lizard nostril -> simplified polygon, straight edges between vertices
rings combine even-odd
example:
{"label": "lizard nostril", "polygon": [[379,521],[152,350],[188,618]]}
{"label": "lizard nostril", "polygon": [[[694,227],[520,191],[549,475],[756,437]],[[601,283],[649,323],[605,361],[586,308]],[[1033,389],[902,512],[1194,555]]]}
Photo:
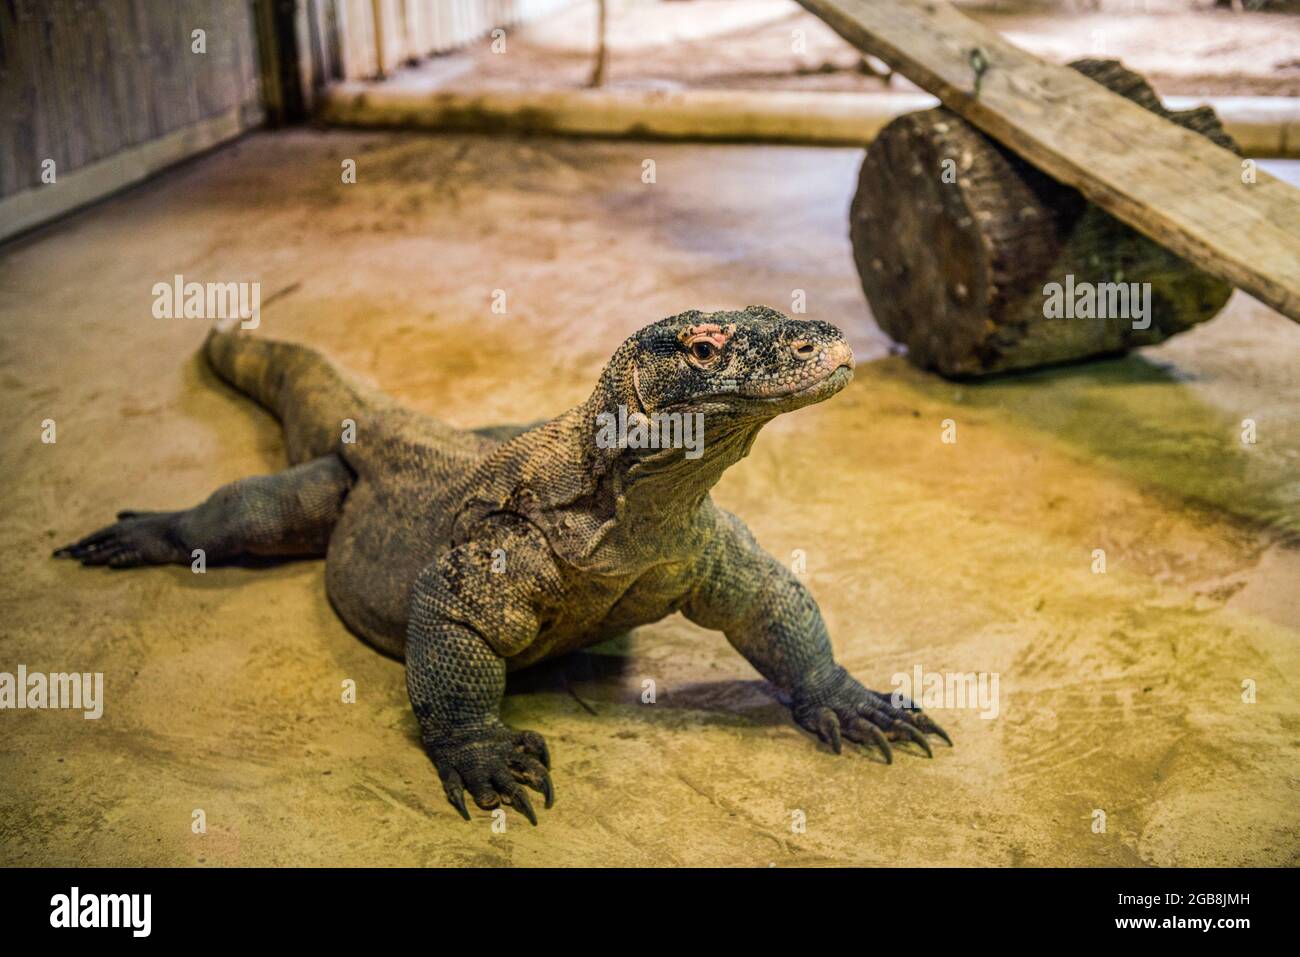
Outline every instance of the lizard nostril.
{"label": "lizard nostril", "polygon": [[791,343],[791,348],[794,354],[799,360],[806,361],[813,359],[816,355],[817,349],[813,343],[805,340],[802,340]]}

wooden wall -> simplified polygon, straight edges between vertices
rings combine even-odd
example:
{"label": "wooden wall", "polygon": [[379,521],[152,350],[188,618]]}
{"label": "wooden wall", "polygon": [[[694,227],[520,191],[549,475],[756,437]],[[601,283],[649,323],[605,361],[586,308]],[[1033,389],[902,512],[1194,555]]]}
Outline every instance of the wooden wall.
{"label": "wooden wall", "polygon": [[[0,0],[0,241],[148,177],[171,164],[233,138],[254,125],[298,120],[312,109],[315,91],[336,80],[379,78],[409,61],[455,48],[509,26],[559,10],[576,0]],[[205,53],[194,52],[192,33],[205,30]],[[42,180],[43,165],[54,161],[55,182]]]}
{"label": "wooden wall", "polygon": [[334,22],[338,62],[330,65],[336,79],[371,79],[391,72],[405,62],[458,48],[488,35],[495,27],[508,27],[542,17],[572,4],[577,0],[306,0],[313,23]]}
{"label": "wooden wall", "polygon": [[[41,184],[41,161],[53,158],[58,177],[206,120],[223,120],[244,129],[261,121],[258,54],[250,0],[6,0],[0,3],[0,198]],[[192,53],[191,31],[206,30],[206,54]]]}

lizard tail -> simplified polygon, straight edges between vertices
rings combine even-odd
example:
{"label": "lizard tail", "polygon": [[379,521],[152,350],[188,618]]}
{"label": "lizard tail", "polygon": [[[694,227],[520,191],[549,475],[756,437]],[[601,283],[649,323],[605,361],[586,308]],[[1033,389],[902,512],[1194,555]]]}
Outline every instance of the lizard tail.
{"label": "lizard tail", "polygon": [[291,466],[337,451],[347,420],[357,421],[383,401],[383,396],[348,380],[342,372],[316,350],[295,344],[243,335],[215,328],[206,339],[202,352],[208,364],[221,379],[255,400],[278,418],[284,431],[287,455]]}

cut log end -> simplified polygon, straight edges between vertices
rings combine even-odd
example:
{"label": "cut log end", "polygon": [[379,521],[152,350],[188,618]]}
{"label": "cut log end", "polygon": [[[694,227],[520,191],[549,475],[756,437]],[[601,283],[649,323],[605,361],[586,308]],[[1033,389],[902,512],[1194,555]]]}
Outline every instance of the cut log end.
{"label": "cut log end", "polygon": [[[1197,269],[1015,156],[948,110],[939,108],[897,118],[882,131],[866,154],[851,212],[850,236],[864,291],[882,330],[906,346],[912,362],[952,377],[976,376],[1113,354],[1158,341],[1214,316],[1229,298],[1232,286]],[[1133,101],[1235,150],[1211,109],[1167,112],[1146,82],[1114,61],[1089,60],[1071,65]]]}

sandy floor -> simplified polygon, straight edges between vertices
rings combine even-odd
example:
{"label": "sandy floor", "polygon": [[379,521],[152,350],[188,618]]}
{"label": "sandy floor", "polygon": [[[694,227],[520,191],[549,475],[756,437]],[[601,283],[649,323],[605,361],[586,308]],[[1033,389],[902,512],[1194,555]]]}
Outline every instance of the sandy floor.
{"label": "sandy floor", "polygon": [[[1003,33],[1015,43],[1055,63],[1091,56],[1117,58],[1144,75],[1164,94],[1300,96],[1300,16],[1260,11],[1241,14],[1211,7],[1207,0],[1107,0],[1097,3],[989,1],[962,5],[966,13]],[[861,54],[792,0],[692,0],[688,3],[651,0],[610,0],[608,86],[615,88],[664,88],[701,87],[872,91],[917,89],[900,76],[887,84],[860,71]],[[512,32],[504,52],[494,52],[487,40],[462,52],[425,62],[417,71],[458,90],[583,86],[590,76],[596,31],[595,3],[578,2],[563,13]]]}
{"label": "sandy floor", "polygon": [[[103,671],[107,702],[99,722],[61,711],[0,712],[0,864],[830,864],[1003,865],[1292,864],[1300,863],[1300,552],[1300,328],[1240,294],[1217,320],[1139,356],[977,385],[951,385],[889,357],[860,296],[846,238],[846,213],[860,153],[847,150],[493,140],[305,131],[255,136],[0,252],[0,393],[10,426],[0,435],[4,504],[0,517],[0,670]],[[841,660],[874,688],[911,669],[998,673],[1001,693],[996,720],[966,709],[935,712],[958,746],[885,766],[861,754],[831,755],[800,731],[726,641],[676,618],[512,680],[505,717],[549,736],[559,800],[535,831],[516,819],[499,835],[483,813],[466,825],[446,805],[408,709],[401,668],[352,637],[330,612],[317,562],[271,568],[91,570],[48,559],[49,548],[107,521],[118,508],[189,506],[222,482],[283,464],[276,424],[214,381],[195,360],[202,323],[151,318],[151,286],[178,273],[195,280],[261,280],[266,297],[262,333],[313,343],[417,406],[463,426],[530,417],[581,400],[616,343],[642,323],[691,307],[789,306],[793,289],[806,290],[809,315],[841,323],[863,359],[855,382],[833,401],[775,422],[716,492],[779,557],[801,549]],[[339,185],[342,159],[358,160],[359,183]],[[507,316],[488,309],[495,288],[509,291]],[[1258,444],[1240,444],[1242,419],[1257,421]],[[657,185],[640,183],[645,157],[657,160]],[[956,420],[958,443],[940,443],[941,421]],[[57,444],[39,441],[45,418],[57,421]],[[639,701],[646,677],[660,689],[656,705]],[[356,680],[358,702],[340,703],[344,680]],[[1106,549],[1107,573],[1090,571],[1095,548]],[[191,833],[194,810],[206,812],[207,834]],[[1242,703],[1244,680],[1256,682],[1258,703]]]}

